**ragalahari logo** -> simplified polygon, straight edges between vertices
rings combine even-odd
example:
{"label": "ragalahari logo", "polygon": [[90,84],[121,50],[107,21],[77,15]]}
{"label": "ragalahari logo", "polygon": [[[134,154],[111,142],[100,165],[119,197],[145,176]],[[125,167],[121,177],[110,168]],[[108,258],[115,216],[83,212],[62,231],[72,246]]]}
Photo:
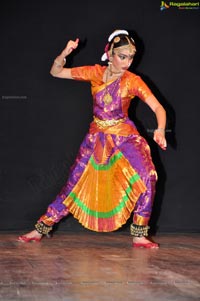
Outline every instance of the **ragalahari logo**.
{"label": "ragalahari logo", "polygon": [[162,11],[168,9],[170,6],[167,4],[165,3],[167,2],[161,1],[160,10]]}
{"label": "ragalahari logo", "polygon": [[161,1],[160,10],[163,11],[170,8],[175,8],[181,10],[187,10],[185,9],[195,10],[200,9],[200,2],[180,2],[174,1],[176,2],[170,1]]}

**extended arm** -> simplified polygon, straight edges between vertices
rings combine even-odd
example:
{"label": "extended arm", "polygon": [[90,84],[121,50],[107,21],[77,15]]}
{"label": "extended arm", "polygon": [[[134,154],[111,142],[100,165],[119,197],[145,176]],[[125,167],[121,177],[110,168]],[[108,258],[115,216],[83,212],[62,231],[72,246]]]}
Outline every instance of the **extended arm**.
{"label": "extended arm", "polygon": [[157,99],[154,95],[150,95],[145,101],[145,102],[152,110],[155,113],[157,121],[157,128],[154,132],[154,136],[153,137],[154,141],[164,150],[166,150],[167,144],[165,136],[166,118],[166,112],[162,105],[161,105]]}
{"label": "extended arm", "polygon": [[66,46],[59,56],[56,57],[50,71],[50,74],[55,77],[61,78],[72,79],[71,73],[71,69],[69,68],[64,68],[64,66],[66,62],[66,58],[72,51],[78,47],[79,39],[77,39],[74,41],[70,40],[67,44]]}

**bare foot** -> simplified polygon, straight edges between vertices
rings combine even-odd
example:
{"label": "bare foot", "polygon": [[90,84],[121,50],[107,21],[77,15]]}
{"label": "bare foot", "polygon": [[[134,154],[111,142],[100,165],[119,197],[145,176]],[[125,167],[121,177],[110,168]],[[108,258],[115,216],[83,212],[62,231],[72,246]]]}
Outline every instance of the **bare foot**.
{"label": "bare foot", "polygon": [[25,242],[35,241],[39,242],[41,239],[43,235],[37,232],[37,230],[32,230],[34,231],[29,232],[26,234],[18,237],[18,241]]}
{"label": "bare foot", "polygon": [[151,241],[145,237],[134,237],[133,240],[134,243],[150,243]]}
{"label": "bare foot", "polygon": [[152,248],[159,248],[159,245],[157,243],[153,242],[145,237],[134,237],[133,240],[133,247],[137,247]]}

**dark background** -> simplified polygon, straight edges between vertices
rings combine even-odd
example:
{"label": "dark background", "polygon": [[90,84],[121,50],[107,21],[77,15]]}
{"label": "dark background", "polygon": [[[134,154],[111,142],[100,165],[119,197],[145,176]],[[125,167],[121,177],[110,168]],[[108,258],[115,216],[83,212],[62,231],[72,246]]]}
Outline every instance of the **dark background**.
{"label": "dark background", "polygon": [[[53,78],[49,73],[53,60],[62,50],[69,39],[80,38],[80,47],[68,60],[68,66],[75,66],[99,63],[109,34],[115,29],[120,28],[128,30],[135,38],[138,51],[131,71],[140,74],[166,109],[168,118],[167,127],[168,148],[166,152],[159,149],[152,139],[152,130],[156,125],[154,115],[147,106],[135,98],[130,108],[130,117],[136,121],[139,130],[146,138],[151,145],[153,159],[157,169],[159,178],[151,222],[152,229],[162,232],[197,232],[200,228],[199,214],[200,210],[200,187],[198,174],[199,168],[199,111],[200,107],[199,90],[200,81],[199,66],[200,10],[180,10],[172,7],[164,11],[160,11],[161,1],[137,0],[115,1],[95,1],[90,0],[64,1],[58,0],[40,1],[15,0],[1,2],[0,17],[1,46],[0,50],[1,66],[0,79],[0,205],[0,229],[5,231],[14,230],[24,231],[32,228],[35,222],[54,198],[66,181],[71,166],[92,119],[92,106],[89,83]],[[59,222],[55,229],[69,231],[87,231],[71,215]],[[127,225],[122,230],[127,230]]]}

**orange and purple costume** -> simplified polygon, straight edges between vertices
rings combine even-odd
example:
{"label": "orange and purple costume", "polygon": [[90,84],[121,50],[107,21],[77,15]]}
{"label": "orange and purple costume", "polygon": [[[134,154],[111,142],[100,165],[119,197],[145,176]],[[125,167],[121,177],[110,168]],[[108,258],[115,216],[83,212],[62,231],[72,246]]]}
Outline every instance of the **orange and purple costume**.
{"label": "orange and purple costume", "polygon": [[[133,224],[140,226],[147,226],[150,218],[155,190],[155,186],[157,178],[157,174],[152,160],[149,146],[144,138],[138,132],[134,124],[128,117],[128,110],[131,100],[136,96],[145,101],[152,93],[145,83],[140,77],[133,73],[126,71],[121,78],[105,83],[103,81],[103,75],[107,66],[94,65],[94,66],[75,67],[71,69],[73,79],[90,82],[93,99],[93,110],[94,120],[91,122],[89,131],[81,145],[74,164],[71,169],[69,177],[66,183],[54,200],[48,207],[46,213],[37,221],[51,226],[69,213],[73,214],[83,226],[91,230],[99,232],[104,232],[113,231],[121,227],[129,218],[133,211]],[[111,99],[105,102],[106,94],[111,95]]]}

